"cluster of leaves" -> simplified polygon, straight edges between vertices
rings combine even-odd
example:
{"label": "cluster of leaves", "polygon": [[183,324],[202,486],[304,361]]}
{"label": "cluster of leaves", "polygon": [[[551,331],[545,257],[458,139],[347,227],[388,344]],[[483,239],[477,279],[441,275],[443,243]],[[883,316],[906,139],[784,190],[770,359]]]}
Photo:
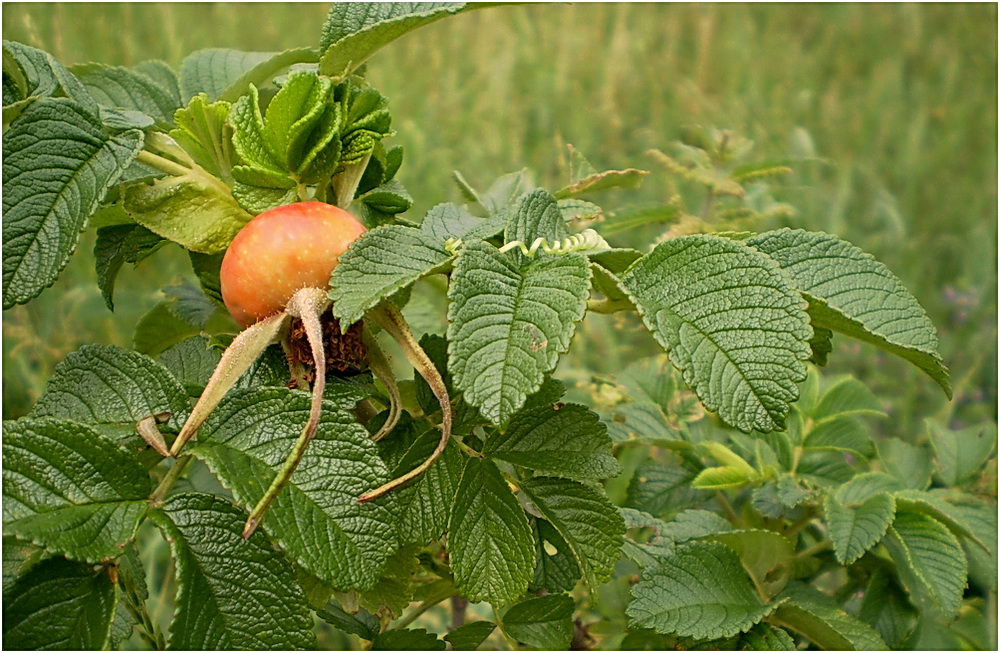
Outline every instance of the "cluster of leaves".
{"label": "cluster of leaves", "polygon": [[[762,233],[691,234],[667,239],[648,251],[611,247],[593,231],[573,232],[605,212],[590,200],[599,191],[641,183],[643,170],[599,171],[574,150],[567,185],[553,192],[534,187],[525,172],[504,176],[485,192],[456,176],[468,204],[435,205],[418,224],[396,217],[411,205],[395,176],[402,152],[381,146],[391,127],[384,99],[356,74],[376,48],[411,29],[465,9],[462,3],[334,6],[323,32],[323,48],[270,55],[213,50],[192,54],[176,73],[158,62],[124,70],[92,65],[69,71],[40,51],[5,42],[4,305],[27,301],[55,279],[87,218],[98,225],[97,270],[110,306],[116,270],[146,258],[169,240],[188,249],[201,287],[178,285],[140,322],[132,349],[87,345],[62,361],[30,416],[3,424],[5,648],[115,648],[137,631],[149,646],[194,649],[316,648],[317,620],[385,649],[476,649],[488,639],[558,650],[600,634],[623,648],[794,648],[804,641],[823,648],[905,648],[915,643],[981,643],[974,587],[996,592],[996,511],[976,490],[994,450],[995,426],[955,432],[929,424],[928,449],[893,439],[875,445],[865,420],[882,414],[878,402],[857,380],[840,379],[824,389],[808,364],[825,365],[835,331],[907,359],[951,392],[932,326],[917,302],[884,265],[833,235],[786,229]],[[420,465],[441,439],[442,410],[429,386],[418,378],[403,395],[404,416],[378,443],[372,440],[391,411],[392,393],[366,373],[328,383],[316,436],[257,532],[241,538],[246,515],[268,490],[309,416],[309,394],[286,387],[290,372],[280,351],[259,359],[211,414],[180,459],[164,459],[149,442],[174,438],[217,364],[230,326],[218,305],[218,256],[252,213],[306,197],[356,207],[371,228],[342,256],[331,280],[332,315],[346,328],[388,299],[402,306],[424,278],[445,280],[448,330],[419,340],[446,384],[453,412],[452,440],[422,477],[367,503],[357,498]],[[634,313],[670,357],[641,361],[615,377],[591,406],[565,401],[566,387],[551,376],[586,313]],[[136,539],[141,528],[159,531],[171,550],[177,589],[168,637],[149,616],[149,592]],[[455,620],[444,638],[410,624],[426,610],[451,598]],[[491,605],[491,616],[462,624],[464,601]],[[712,178],[710,199],[735,190]],[[708,162],[729,156],[725,138]]]}

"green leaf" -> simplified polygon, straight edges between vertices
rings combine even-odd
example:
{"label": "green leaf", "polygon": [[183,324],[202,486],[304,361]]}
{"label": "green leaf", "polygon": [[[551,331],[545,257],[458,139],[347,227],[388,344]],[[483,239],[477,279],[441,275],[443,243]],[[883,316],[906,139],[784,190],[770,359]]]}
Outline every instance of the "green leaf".
{"label": "green leaf", "polygon": [[436,242],[443,243],[449,239],[476,238],[487,239],[502,231],[504,226],[503,222],[495,219],[491,220],[472,215],[465,208],[452,203],[443,203],[432,207],[425,216],[420,228],[422,232],[433,238]]}
{"label": "green leaf", "polygon": [[876,451],[867,428],[851,417],[838,417],[820,422],[807,433],[803,441],[803,447],[810,450],[829,451],[842,451],[865,457],[871,457]]}
{"label": "green leaf", "polygon": [[530,520],[534,530],[536,559],[534,578],[529,586],[529,591],[545,590],[547,592],[566,592],[572,590],[583,575],[568,543],[547,520],[531,517]]}
{"label": "green leaf", "polygon": [[809,313],[814,326],[825,328],[871,343],[909,361],[924,371],[940,385],[950,399],[952,394],[948,372],[937,350],[937,336],[933,325],[917,301],[888,268],[855,246],[831,235],[797,230],[783,229],[758,235],[748,240],[747,244],[767,254],[791,275],[793,283],[809,300]]}
{"label": "green leaf", "polygon": [[192,98],[186,107],[177,111],[173,117],[178,127],[170,131],[170,135],[191,157],[200,166],[214,176],[228,182],[232,180],[231,170],[236,158],[232,143],[232,127],[226,122],[232,104],[222,101],[210,103],[206,94],[199,94]]}
{"label": "green leaf", "polygon": [[332,600],[321,610],[317,611],[317,616],[337,628],[347,633],[356,635],[368,640],[373,640],[379,633],[380,624],[377,617],[362,608],[355,613],[346,612],[339,604]]}
{"label": "green leaf", "polygon": [[365,312],[393,293],[409,285],[418,279],[441,269],[451,260],[452,256],[443,246],[443,242],[415,228],[391,225],[376,228],[361,235],[341,257],[333,272],[329,296],[333,302],[333,311],[344,326],[357,322]]}
{"label": "green leaf", "polygon": [[[74,76],[51,55],[41,50],[16,42],[3,40],[3,50],[14,59],[22,74],[24,85],[23,97],[29,101],[33,98],[50,97],[61,93],[77,103],[89,115],[96,118],[99,110],[93,98]],[[10,123],[5,112],[5,123]]]}
{"label": "green leaf", "polygon": [[708,639],[730,637],[749,628],[774,611],[779,603],[764,604],[743,569],[736,553],[724,544],[709,542],[696,542],[678,548],[673,556],[664,560],[658,567],[645,570],[632,590],[633,597],[626,610],[631,625],[653,629],[660,633]]}
{"label": "green leaf", "polygon": [[530,529],[522,508],[494,464],[469,458],[456,494],[449,526],[448,550],[455,583],[463,597],[473,602],[486,601],[497,606],[512,603],[524,594],[532,578],[535,558]]}
{"label": "green leaf", "polygon": [[544,650],[568,650],[572,638],[574,602],[572,598],[565,594],[550,594],[521,602],[510,607],[504,614],[500,624],[505,633],[518,642]]}
{"label": "green leaf", "polygon": [[657,566],[662,558],[673,555],[675,548],[675,542],[669,535],[669,525],[647,513],[629,508],[618,508],[619,512],[622,516],[627,529],[652,529],[652,533],[646,541],[640,542],[630,537],[627,530],[622,549],[623,554],[641,567],[646,568]]}
{"label": "green leaf", "polygon": [[51,416],[93,425],[135,423],[149,416],[165,412],[171,413],[169,425],[178,429],[186,418],[189,403],[187,393],[170,372],[159,363],[141,354],[114,346],[86,345],[68,356],[56,367],[45,391],[30,413],[34,417]]}
{"label": "green leaf", "polygon": [[117,275],[123,264],[127,262],[135,265],[154,253],[167,242],[160,236],[139,225],[127,224],[104,227],[98,230],[94,249],[95,263],[99,286],[108,308],[114,311],[113,294]]}
{"label": "green leaf", "polygon": [[389,651],[412,650],[422,651],[446,649],[446,643],[438,638],[436,634],[429,632],[424,628],[417,629],[398,629],[388,630],[377,635],[372,644],[371,650],[385,650]]}
{"label": "green leaf", "polygon": [[[543,238],[551,244],[569,236],[569,232],[559,210],[557,200],[544,189],[536,189],[520,196],[508,213],[504,233],[504,240],[508,243],[518,241],[530,246],[538,238]],[[520,266],[529,258],[518,249],[511,252],[514,262]]]}
{"label": "green leaf", "polygon": [[947,620],[952,619],[960,609],[967,578],[967,560],[958,540],[944,524],[925,514],[900,510],[897,514],[886,539],[886,543],[897,565],[900,576],[913,601],[924,610],[941,614]]}
{"label": "green leaf", "polygon": [[175,564],[178,589],[176,599],[177,611],[171,623],[170,650],[277,649],[315,648],[316,644],[312,619],[291,565],[273,549],[263,532],[257,530],[247,541],[241,536],[245,514],[221,497],[206,494],[186,493],[172,496],[161,509],[151,512],[150,516],[161,529],[170,545]]}
{"label": "green leaf", "polygon": [[[309,145],[308,141],[314,129],[320,127],[332,98],[333,85],[330,80],[306,71],[290,73],[281,88],[268,105],[264,125],[264,141],[273,161],[285,170],[298,171]],[[322,126],[320,138],[328,141],[336,132],[336,124]],[[255,164],[253,160],[244,159],[246,163]],[[250,100],[249,96],[245,96],[241,103]]]}
{"label": "green leaf", "polygon": [[896,503],[890,494],[875,494],[860,504],[846,505],[838,498],[839,492],[828,494],[824,502],[824,511],[829,533],[837,560],[843,565],[851,564],[882,539],[895,515]]}
{"label": "green leaf", "polygon": [[[357,397],[349,395],[336,403],[325,399],[317,433],[288,484],[269,508],[264,524],[269,535],[304,569],[340,590],[371,587],[379,577],[380,570],[395,548],[396,536],[392,516],[382,501],[358,504],[357,497],[389,480],[389,473],[365,430],[346,410],[354,407]],[[198,442],[188,452],[204,461],[230,491],[238,504],[252,509],[264,494],[309,417],[309,394],[282,388],[253,388],[233,393],[220,404],[200,429]]]}
{"label": "green leaf", "polygon": [[148,474],[133,454],[85,426],[65,420],[24,418],[3,423],[3,495],[4,535],[13,535],[75,560],[95,563],[122,555],[125,543],[132,537],[146,512],[150,481]]}
{"label": "green leaf", "polygon": [[159,362],[165,366],[184,387],[189,396],[196,397],[200,395],[219,362],[221,358],[221,353],[211,346],[209,339],[203,336],[194,336],[184,340],[162,352],[158,357]]}
{"label": "green leaf", "polygon": [[320,61],[320,72],[325,75],[336,75],[356,69],[363,64],[381,47],[413,30],[459,12],[485,5],[481,4],[424,2],[420,3],[406,3],[398,2],[361,4],[342,2],[333,4],[322,29],[321,44],[323,55]]}
{"label": "green leaf", "polygon": [[785,630],[766,623],[759,623],[740,637],[740,649],[756,651],[795,651],[796,647],[793,639]]}
{"label": "green leaf", "polygon": [[708,540],[723,543],[735,551],[738,555],[744,568],[756,585],[763,588],[768,596],[774,596],[784,588],[792,568],[794,552],[794,545],[788,538],[774,531],[759,529],[744,529],[708,536]]}
{"label": "green leaf", "polygon": [[703,491],[688,489],[697,472],[675,462],[664,463],[657,461],[646,461],[637,468],[628,488],[627,506],[650,513],[656,517],[674,513],[700,501],[706,495]]}
{"label": "green leaf", "polygon": [[547,521],[551,523],[568,544],[592,592],[601,584],[609,580],[620,555],[625,530],[623,518],[607,499],[583,484],[570,480],[537,476],[522,482],[521,489]]}
{"label": "green leaf", "polygon": [[38,564],[22,577],[3,596],[3,649],[10,650],[100,650],[107,646],[116,603],[116,588],[103,568],[95,572],[92,565],[73,562],[59,558],[51,558]]}
{"label": "green leaf", "polygon": [[187,249],[204,254],[213,254],[225,250],[240,229],[253,217],[241,208],[226,185],[197,167],[178,175],[158,179],[149,184],[141,183],[126,186],[123,192],[123,205],[126,212],[137,222],[163,237],[178,243]]}
{"label": "green leaf", "polygon": [[205,93],[211,101],[220,100],[233,102],[243,94],[251,84],[260,87],[284,69],[296,63],[308,63],[317,61],[315,52],[308,48],[293,49],[278,53],[262,52],[246,52],[221,48],[213,48],[194,51],[182,61],[179,71],[180,90],[185,102],[200,93]]}
{"label": "green leaf", "polygon": [[597,414],[580,404],[565,404],[556,409],[549,406],[520,411],[511,420],[504,432],[495,432],[487,439],[482,452],[487,455],[526,468],[575,479],[612,478],[622,470],[611,453],[611,441]]}
{"label": "green leaf", "polygon": [[997,449],[997,430],[995,424],[982,424],[955,431],[944,427],[933,421],[927,419],[926,424],[935,454],[935,463],[938,469],[938,475],[947,486],[956,486],[974,478]]}
{"label": "green leaf", "polygon": [[859,618],[874,628],[891,649],[898,650],[905,649],[907,641],[919,623],[919,612],[909,603],[903,590],[897,586],[897,580],[884,570],[877,570],[872,576],[865,590],[863,599],[858,614]]}
{"label": "green leaf", "polygon": [[188,251],[193,271],[197,278],[200,286],[205,295],[218,304],[223,305],[223,299],[221,293],[220,271],[225,252],[209,255]]}
{"label": "green leaf", "polygon": [[174,112],[181,107],[180,98],[143,73],[119,66],[111,66],[95,63],[73,66],[73,72],[100,107],[128,111],[137,111],[150,117],[161,124],[172,125]]}
{"label": "green leaf", "polygon": [[777,608],[774,614],[776,623],[799,632],[819,647],[826,650],[889,650],[877,632],[866,623],[842,610],[833,600],[812,587],[796,583],[788,587],[778,599],[786,602]]}
{"label": "green leaf", "polygon": [[169,348],[191,337],[198,335],[202,331],[199,327],[190,323],[177,315],[172,309],[170,302],[165,301],[156,305],[141,317],[138,322],[133,337],[133,348],[140,353],[152,356],[157,356]]}
{"label": "green leaf", "polygon": [[541,256],[519,267],[494,247],[482,241],[472,241],[464,246],[457,260],[449,292],[449,369],[468,403],[479,408],[484,416],[495,424],[501,424],[511,417],[541,385],[546,374],[553,370],[560,354],[567,350],[577,324],[585,313],[590,273],[586,258],[576,254]]}
{"label": "green leaf", "polygon": [[181,106],[183,103],[181,96],[178,77],[174,70],[166,63],[160,60],[147,60],[134,66],[133,70],[146,76],[167,92],[170,97],[174,99],[177,105]]}
{"label": "green leaf", "polygon": [[[980,550],[994,555],[996,551],[996,514],[995,507],[967,494],[961,493],[953,493],[947,490],[937,490],[923,491],[907,489],[901,489],[894,494],[898,507],[910,512],[920,512],[932,517],[943,524],[956,535],[974,542]],[[992,508],[992,517],[988,516]]]}
{"label": "green leaf", "polygon": [[143,134],[135,129],[110,137],[97,120],[80,105],[65,98],[47,98],[35,101],[3,135],[3,266],[4,308],[28,301],[54,282],[75,248],[86,219],[98,209],[108,187],[119,180],[142,146]]}
{"label": "green leaf", "polygon": [[848,415],[862,415],[887,416],[881,403],[866,385],[852,377],[843,377],[832,385],[824,392],[817,405],[810,412],[810,416],[817,421],[842,417]]}
{"label": "green leaf", "polygon": [[413,599],[414,595],[415,576],[420,562],[417,556],[420,547],[412,545],[402,547],[390,556],[382,570],[379,579],[372,587],[361,594],[361,606],[375,615],[398,618]]}
{"label": "green leaf", "polygon": [[4,537],[2,544],[3,572],[3,594],[5,595],[14,582],[32,567],[39,562],[45,552],[40,548],[26,542],[22,542],[13,537]]}
{"label": "green leaf", "polygon": [[710,410],[717,411],[722,419],[743,431],[783,429],[790,402],[798,397],[797,383],[805,379],[805,361],[809,356],[808,340],[810,332],[801,297],[793,290],[772,261],[738,242],[714,236],[684,236],[665,242],[631,266],[622,279],[623,285],[634,299],[646,325],[683,373],[684,378]]}
{"label": "green leaf", "polygon": [[452,645],[452,649],[456,651],[469,651],[476,650],[489,636],[495,630],[495,623],[488,621],[473,621],[465,624],[445,635],[444,639]]}
{"label": "green leaf", "polygon": [[926,489],[930,485],[932,473],[932,463],[929,451],[898,438],[888,438],[879,441],[878,446],[879,458],[885,471],[900,481],[906,488],[920,490]]}

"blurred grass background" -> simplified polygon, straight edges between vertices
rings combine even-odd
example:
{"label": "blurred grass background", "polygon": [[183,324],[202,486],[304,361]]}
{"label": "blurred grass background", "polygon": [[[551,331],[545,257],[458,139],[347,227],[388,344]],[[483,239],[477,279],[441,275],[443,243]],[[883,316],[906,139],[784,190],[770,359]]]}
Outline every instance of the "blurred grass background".
{"label": "blurred grass background", "polygon": [[[377,54],[369,63],[369,80],[391,99],[397,143],[405,145],[406,156],[399,177],[415,198],[413,219],[438,202],[460,200],[449,174],[456,168],[482,188],[499,175],[528,166],[540,184],[554,189],[565,181],[565,143],[573,143],[598,167],[643,167],[652,171],[641,190],[608,193],[602,200],[606,209],[667,201],[668,178],[645,153],[678,139],[685,125],[729,128],[754,141],[758,158],[814,157],[771,191],[775,199],[792,204],[798,212],[787,224],[835,233],[861,246],[891,267],[924,305],[939,330],[942,352],[954,375],[957,399],[949,404],[922,374],[869,348],[840,342],[831,371],[856,373],[882,397],[895,418],[889,430],[912,437],[921,419],[933,415],[958,423],[997,418],[997,7],[993,4],[795,5],[547,4],[493,8],[445,20],[410,34]],[[188,52],[209,46],[268,51],[317,44],[327,4],[42,4],[4,3],[2,36],[50,51],[65,65],[93,61],[126,66],[159,58],[176,67]],[[189,272],[181,252],[164,249],[137,270],[124,269],[118,281],[116,314],[106,309],[94,281],[91,234],[87,234],[58,284],[29,305],[5,312],[3,324],[3,417],[12,418],[27,412],[61,357],[87,341],[128,346],[136,320],[160,299],[156,289]],[[596,346],[575,347],[580,365],[607,372],[634,356],[626,339],[607,342],[609,318],[593,316],[579,336]],[[659,232],[648,229],[617,239],[615,244],[647,244]]]}

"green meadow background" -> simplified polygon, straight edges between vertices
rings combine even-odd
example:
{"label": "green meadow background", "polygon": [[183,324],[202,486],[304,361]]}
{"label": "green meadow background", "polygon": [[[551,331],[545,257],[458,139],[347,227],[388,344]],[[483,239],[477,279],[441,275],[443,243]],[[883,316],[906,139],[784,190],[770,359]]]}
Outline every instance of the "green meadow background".
{"label": "green meadow background", "polygon": [[[529,166],[540,185],[555,188],[566,179],[565,144],[572,143],[599,168],[638,167],[652,171],[641,189],[605,194],[601,203],[611,210],[667,201],[671,180],[646,151],[666,147],[692,125],[730,129],[754,141],[756,157],[808,159],[769,190],[775,199],[795,206],[796,214],[782,223],[835,233],[861,246],[889,265],[920,300],[939,329],[940,348],[953,373],[957,396],[949,403],[921,373],[870,348],[839,342],[830,373],[853,372],[874,388],[892,415],[885,431],[913,439],[922,438],[921,420],[931,416],[958,424],[997,418],[997,7],[993,4],[795,5],[541,4],[490,8],[445,20],[408,35],[379,53],[369,62],[368,77],[391,99],[395,128],[407,154],[399,176],[416,200],[408,216],[417,220],[435,203],[461,200],[450,174],[455,168],[480,187],[504,173]],[[188,52],[209,46],[269,51],[317,44],[327,4],[3,4],[3,36],[51,51],[65,65],[93,61],[127,66],[158,58],[176,67]],[[64,276],[34,303],[5,312],[3,323],[3,417],[12,418],[27,412],[60,358],[85,342],[129,344],[136,320],[162,298],[157,289],[190,273],[180,251],[162,250],[136,270],[124,269],[118,281],[116,314],[107,311],[95,284],[92,234],[86,233]],[[593,316],[579,336],[595,345],[575,355],[578,367],[610,372],[646,350],[608,328],[606,318]],[[663,226],[623,235],[615,244],[648,244]]]}

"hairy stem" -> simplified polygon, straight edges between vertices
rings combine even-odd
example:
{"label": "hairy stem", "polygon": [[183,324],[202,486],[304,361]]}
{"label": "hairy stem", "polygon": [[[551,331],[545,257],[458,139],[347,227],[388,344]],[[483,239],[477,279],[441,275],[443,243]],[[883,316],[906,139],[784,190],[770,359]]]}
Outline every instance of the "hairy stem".
{"label": "hairy stem", "polygon": [[437,447],[425,461],[409,472],[359,497],[358,503],[372,500],[418,477],[425,472],[444,451],[451,436],[452,424],[452,412],[449,394],[444,381],[431,360],[417,342],[401,314],[387,299],[370,311],[369,316],[398,342],[410,364],[423,376],[441,406],[442,412],[442,433]]}
{"label": "hairy stem", "polygon": [[136,157],[136,161],[171,175],[174,176],[184,176],[190,173],[191,169],[147,150],[141,150]]}
{"label": "hairy stem", "polygon": [[373,437],[373,441],[379,441],[393,429],[399,421],[402,410],[402,401],[396,378],[388,359],[370,332],[366,328],[363,332],[363,338],[368,350],[367,359],[371,370],[376,379],[382,382],[388,392],[390,401],[389,415],[385,423]]}
{"label": "hairy stem", "polygon": [[251,513],[244,527],[243,534],[244,539],[248,539],[257,528],[270,505],[290,479],[301,460],[311,439],[315,436],[319,422],[326,379],[326,356],[323,342],[320,315],[329,307],[329,301],[323,289],[307,288],[296,292],[288,303],[287,309],[288,314],[301,318],[312,353],[315,373],[315,379],[313,383],[309,417],[292,450],[268,488]]}

